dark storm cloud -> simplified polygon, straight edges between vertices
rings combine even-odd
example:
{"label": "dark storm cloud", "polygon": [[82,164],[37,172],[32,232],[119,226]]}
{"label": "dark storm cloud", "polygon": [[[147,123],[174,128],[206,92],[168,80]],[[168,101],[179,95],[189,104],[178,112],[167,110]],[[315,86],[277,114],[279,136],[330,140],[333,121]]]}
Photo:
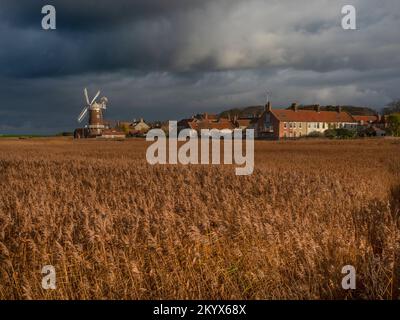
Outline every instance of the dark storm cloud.
{"label": "dark storm cloud", "polygon": [[[357,31],[344,31],[341,27],[341,7],[348,1],[314,0],[296,1],[292,0],[214,0],[158,0],[80,1],[2,0],[0,6],[0,95],[2,102],[0,109],[0,130],[31,130],[51,130],[72,128],[82,105],[82,87],[89,86],[92,92],[101,88],[110,99],[109,117],[116,119],[144,116],[149,119],[177,118],[196,112],[263,103],[265,89],[272,91],[275,104],[285,106],[294,100],[305,103],[361,104],[379,108],[398,95],[400,56],[400,2],[396,0],[377,1],[371,0],[352,0],[357,10]],[[46,4],[55,5],[57,12],[57,31],[45,31],[41,29],[41,7]]]}
{"label": "dark storm cloud", "polygon": [[400,6],[397,0],[389,0],[375,9],[377,3],[371,0],[354,1],[358,11],[359,30],[347,32],[340,27],[342,1],[306,0],[307,6],[298,6],[292,1],[229,1],[225,0],[215,1],[105,1],[53,1],[57,11],[57,31],[40,30],[40,7],[47,1],[23,1],[17,2],[7,0],[4,4],[1,35],[4,44],[0,54],[3,67],[1,74],[18,77],[34,77],[59,76],[91,72],[107,72],[127,70],[187,72],[192,71],[211,71],[239,69],[255,69],[276,67],[318,71],[323,72],[347,68],[362,70],[374,68],[387,68],[394,64],[400,64],[399,48],[400,36],[398,31]]}
{"label": "dark storm cloud", "polygon": [[57,31],[43,31],[40,26],[42,17],[41,7],[50,1],[16,1],[4,0],[1,5],[0,17],[3,26],[0,30],[3,50],[0,48],[1,74],[13,77],[34,77],[59,76],[91,72],[100,72],[119,71],[124,69],[139,70],[168,70],[174,67],[173,60],[179,47],[184,27],[176,15],[184,16],[186,11],[202,10],[210,0],[174,0],[132,1],[128,0],[112,1],[107,0],[93,1],[67,1],[57,0],[49,2],[57,9]]}
{"label": "dark storm cloud", "polygon": [[107,0],[82,0],[78,1],[56,0],[21,0],[17,1],[13,0],[2,0],[2,17],[9,23],[13,25],[25,27],[32,27],[38,25],[38,13],[44,5],[52,4],[57,10],[59,22],[63,30],[71,29],[74,30],[110,29],[117,28],[121,25],[136,20],[150,19],[156,17],[164,16],[177,11],[183,11],[201,7],[207,4],[210,0],[122,0],[113,1]]}
{"label": "dark storm cloud", "polygon": [[1,74],[10,76],[27,77],[59,76],[87,72],[106,72],[112,70],[127,69],[142,69],[167,68],[170,64],[171,56],[175,47],[173,35],[174,31],[170,29],[169,13],[184,10],[189,7],[196,8],[199,3],[206,4],[202,1],[129,1],[51,1],[57,11],[57,31],[49,32],[41,30],[41,7],[49,1],[5,1],[2,5],[3,10],[1,16],[4,27],[0,29],[0,35],[3,42],[0,58],[2,62]]}

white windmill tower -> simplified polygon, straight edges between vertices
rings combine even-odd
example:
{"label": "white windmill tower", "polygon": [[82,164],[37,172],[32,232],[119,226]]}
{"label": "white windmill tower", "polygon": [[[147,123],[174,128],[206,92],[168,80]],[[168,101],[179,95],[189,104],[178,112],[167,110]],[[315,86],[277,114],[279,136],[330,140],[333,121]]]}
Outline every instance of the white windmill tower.
{"label": "white windmill tower", "polygon": [[84,108],[80,114],[78,118],[78,122],[82,122],[82,121],[89,112],[88,126],[87,124],[86,128],[88,129],[89,136],[94,136],[101,135],[103,129],[105,129],[105,123],[104,125],[102,110],[106,108],[106,104],[108,103],[108,99],[106,97],[102,97],[98,103],[96,100],[100,94],[99,90],[90,103],[88,93],[86,87],[84,90],[85,99],[87,104]]}

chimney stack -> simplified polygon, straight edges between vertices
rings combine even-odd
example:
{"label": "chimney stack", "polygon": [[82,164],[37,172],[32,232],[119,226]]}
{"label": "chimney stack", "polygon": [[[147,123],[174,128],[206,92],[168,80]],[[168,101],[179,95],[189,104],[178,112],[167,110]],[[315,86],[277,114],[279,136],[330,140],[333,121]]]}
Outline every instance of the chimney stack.
{"label": "chimney stack", "polygon": [[321,109],[320,105],[318,104],[316,105],[315,106],[316,112],[320,113]]}
{"label": "chimney stack", "polygon": [[272,106],[270,101],[269,100],[265,106],[265,111],[270,112],[272,110]]}
{"label": "chimney stack", "polygon": [[337,112],[340,113],[342,112],[342,107],[341,106],[337,106]]}
{"label": "chimney stack", "polygon": [[293,102],[295,103],[292,103],[291,107],[293,111],[297,112],[298,111],[298,107],[297,103]]}
{"label": "chimney stack", "polygon": [[206,112],[205,111],[204,116],[205,120],[208,120],[208,113]]}

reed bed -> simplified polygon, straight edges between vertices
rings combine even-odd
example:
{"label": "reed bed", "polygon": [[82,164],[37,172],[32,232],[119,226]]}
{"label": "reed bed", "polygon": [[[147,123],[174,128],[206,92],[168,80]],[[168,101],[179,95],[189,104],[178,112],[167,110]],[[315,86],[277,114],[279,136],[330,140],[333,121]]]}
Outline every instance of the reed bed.
{"label": "reed bed", "polygon": [[[398,140],[391,140],[256,142],[255,169],[251,176],[236,176],[232,165],[148,165],[145,159],[146,142],[134,139],[122,142],[61,139],[1,139],[0,144],[0,299],[385,299],[398,298],[400,243],[400,144]],[[43,265],[52,265],[56,268],[57,289],[45,291],[41,285]],[[354,265],[357,273],[357,289],[342,290],[343,265]]]}

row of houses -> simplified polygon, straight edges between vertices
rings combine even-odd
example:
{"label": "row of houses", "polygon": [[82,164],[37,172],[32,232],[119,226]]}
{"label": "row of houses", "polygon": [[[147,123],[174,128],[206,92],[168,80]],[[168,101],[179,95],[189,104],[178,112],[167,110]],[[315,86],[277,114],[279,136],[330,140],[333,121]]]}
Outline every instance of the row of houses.
{"label": "row of houses", "polygon": [[384,118],[378,115],[351,115],[348,111],[343,111],[339,105],[335,111],[321,110],[320,106],[316,104],[314,110],[307,110],[301,109],[295,102],[289,109],[273,109],[271,103],[268,101],[261,115],[241,118],[235,117],[223,118],[216,115],[210,115],[206,113],[200,115],[196,115],[191,118],[182,120],[178,122],[178,130],[189,128],[195,130],[199,133],[201,129],[217,129],[225,131],[232,131],[237,128],[244,130],[247,129],[254,129],[256,138],[274,139],[297,138],[308,136],[312,134],[321,134],[330,129],[342,129],[359,130],[363,128],[368,128],[374,131],[375,135],[381,136],[385,134],[385,129],[387,125]]}
{"label": "row of houses", "polygon": [[141,118],[138,120],[134,119],[133,121],[117,121],[116,125],[115,127],[123,131],[126,135],[133,136],[138,136],[146,134],[151,128],[151,126],[145,122],[143,118]]}
{"label": "row of houses", "polygon": [[[273,109],[270,101],[268,102],[261,113],[255,114],[245,117],[232,116],[228,115],[224,117],[214,114],[203,113],[194,115],[190,118],[180,120],[177,124],[179,131],[186,129],[194,129],[199,135],[202,129],[217,129],[227,133],[232,133],[234,129],[254,129],[255,138],[280,140],[278,139],[292,139],[315,135],[322,134],[329,129],[346,129],[359,131],[368,129],[369,134],[379,136],[383,136],[387,127],[387,119],[377,114],[373,115],[353,115],[337,106],[335,110],[324,110],[318,105],[305,109],[300,107],[294,102],[289,109]],[[117,121],[115,125],[107,127],[112,129],[104,130],[102,137],[121,138],[128,136],[145,136],[148,131],[153,128],[160,128],[168,133],[168,123],[160,123],[148,124],[142,119],[130,121]]]}
{"label": "row of houses", "polygon": [[[147,132],[151,129],[151,125],[147,124],[142,118],[138,120],[134,119],[133,121],[118,121],[114,122],[104,121],[103,122],[105,128],[101,131],[101,135],[97,136],[97,138],[102,139],[124,139],[128,136],[141,136],[141,137],[145,136]],[[86,129],[76,129],[74,135],[77,139],[77,133],[80,134],[78,137],[83,137],[84,133],[79,132]]]}
{"label": "row of houses", "polygon": [[314,110],[306,110],[300,109],[296,103],[292,104],[291,108],[287,109],[272,109],[271,103],[268,102],[263,113],[258,120],[256,127],[256,135],[260,137],[276,139],[289,138],[295,138],[304,136],[308,136],[315,133],[323,133],[329,129],[341,129],[358,130],[364,128],[370,127],[375,129],[377,135],[384,135],[384,128],[386,125],[379,115],[352,115],[338,106],[335,111],[329,111],[321,110],[320,106],[316,105]]}

